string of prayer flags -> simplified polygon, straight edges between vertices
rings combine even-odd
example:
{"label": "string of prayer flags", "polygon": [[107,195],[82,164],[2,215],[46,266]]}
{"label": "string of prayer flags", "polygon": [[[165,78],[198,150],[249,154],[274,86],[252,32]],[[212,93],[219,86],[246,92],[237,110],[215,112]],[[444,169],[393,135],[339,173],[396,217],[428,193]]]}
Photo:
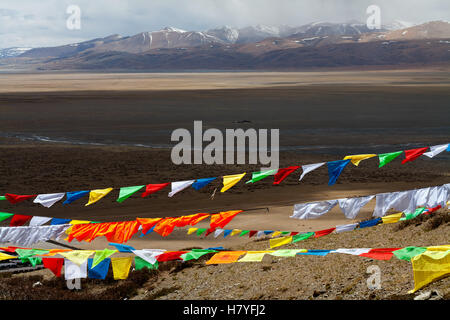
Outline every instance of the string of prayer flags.
{"label": "string of prayer flags", "polygon": [[84,205],[86,206],[90,205],[98,201],[102,198],[104,197],[114,189],[112,188],[107,188],[105,189],[101,189],[91,190],[89,194],[89,200],[87,204]]}
{"label": "string of prayer flags", "polygon": [[65,195],[65,193],[54,193],[50,194],[40,194],[35,198],[33,202],[36,203],[38,203],[48,208],[55,204],[57,202],[61,200]]}
{"label": "string of prayer flags", "polygon": [[307,250],[307,252],[300,252],[296,254],[299,255],[311,255],[322,256],[326,256],[329,252],[330,254],[331,250]]}
{"label": "string of prayer flags", "polygon": [[67,192],[66,195],[66,200],[62,203],[65,204],[70,204],[75,201],[81,198],[90,193],[90,191],[76,191],[74,192]]}
{"label": "string of prayer flags", "polygon": [[217,177],[213,177],[211,178],[207,178],[197,179],[192,185],[193,188],[198,191],[199,190],[207,185],[216,179],[217,179]]}
{"label": "string of prayer flags", "polygon": [[238,174],[223,176],[223,186],[221,190],[221,192],[224,192],[228,190],[236,184],[244,177],[246,173],[241,173],[243,174]]}
{"label": "string of prayer flags", "polygon": [[12,218],[10,222],[10,227],[15,227],[24,225],[24,224],[30,220],[31,220],[32,216],[26,215],[19,215],[15,214]]}
{"label": "string of prayer flags", "polygon": [[111,262],[113,273],[114,279],[117,280],[127,279],[128,277],[132,262],[132,257],[114,257],[116,258],[111,258]]}
{"label": "string of prayer flags", "polygon": [[275,174],[274,179],[274,185],[278,185],[288,176],[295,171],[301,167],[299,166],[289,166],[291,167],[283,168],[279,169],[277,173]]}
{"label": "string of prayer flags", "polygon": [[441,144],[443,145],[439,145],[431,146],[429,152],[425,152],[424,155],[430,158],[432,158],[446,150],[449,151],[448,149],[450,148],[450,144]]}
{"label": "string of prayer flags", "polygon": [[192,185],[195,181],[196,180],[187,180],[185,181],[172,182],[171,185],[171,191],[168,196],[171,197]]}
{"label": "string of prayer flags", "polygon": [[412,264],[414,277],[414,281],[415,285],[413,290],[412,290],[407,293],[413,293],[435,280],[440,278],[446,275],[450,274],[450,250],[444,251],[431,251],[427,250],[427,251],[412,258]]}
{"label": "string of prayer flags", "polygon": [[92,264],[95,262],[95,259],[89,258],[87,267],[88,267],[88,278],[93,279],[97,279],[104,280],[106,277],[108,273],[109,268],[111,261],[111,259],[107,258],[104,259],[95,265]]}
{"label": "string of prayer flags", "polygon": [[306,165],[303,165],[302,168],[303,171],[299,179],[300,182],[306,174],[324,165],[326,163],[324,162],[321,163],[318,163]]}
{"label": "string of prayer flags", "polygon": [[358,166],[361,161],[377,156],[376,154],[361,154],[359,155],[350,155],[343,158],[343,160],[345,160],[350,159],[353,165]]}
{"label": "string of prayer flags", "polygon": [[337,160],[339,161],[335,161],[327,162],[329,176],[329,180],[328,185],[334,185],[336,182],[338,178],[344,169],[348,164],[351,160]]}
{"label": "string of prayer flags", "polygon": [[136,186],[124,187],[120,188],[119,195],[118,199],[116,201],[120,203],[121,203],[137,192],[142,189],[145,185],[139,185],[141,186]]}
{"label": "string of prayer flags", "polygon": [[13,216],[15,214],[3,212],[0,212],[0,222],[5,220]]}
{"label": "string of prayer flags", "polygon": [[7,193],[3,196],[12,204],[16,204],[23,201],[36,197],[36,195],[19,195]]}
{"label": "string of prayer flags", "polygon": [[272,170],[255,172],[252,173],[252,179],[246,182],[246,184],[251,183],[253,183],[261,180],[267,177],[276,173],[278,171],[275,169]]}
{"label": "string of prayer flags", "polygon": [[62,268],[64,264],[64,258],[42,258],[42,261],[45,268],[50,270],[56,277],[60,277],[61,275]]}
{"label": "string of prayer flags", "polygon": [[161,190],[169,185],[171,183],[163,183],[159,184],[150,184],[146,185],[146,190],[142,193],[141,197],[143,197],[143,198],[160,190]]}
{"label": "string of prayer flags", "polygon": [[240,256],[246,253],[246,251],[222,251],[213,255],[206,263],[207,265],[214,264],[222,264],[233,263],[237,261]]}
{"label": "string of prayer flags", "polygon": [[379,168],[380,168],[387,164],[399,156],[404,152],[402,151],[398,151],[396,152],[381,154],[378,155],[379,159]]}
{"label": "string of prayer flags", "polygon": [[404,164],[408,162],[413,161],[419,157],[423,154],[428,150],[428,147],[423,147],[425,148],[421,148],[406,150],[404,151],[405,155],[405,159],[402,162],[402,164]]}

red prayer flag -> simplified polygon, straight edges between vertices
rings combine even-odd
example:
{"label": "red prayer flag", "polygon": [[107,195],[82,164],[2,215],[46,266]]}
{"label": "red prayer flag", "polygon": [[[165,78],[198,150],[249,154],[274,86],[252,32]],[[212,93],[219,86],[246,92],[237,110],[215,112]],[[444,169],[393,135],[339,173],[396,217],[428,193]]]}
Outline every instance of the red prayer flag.
{"label": "red prayer flag", "polygon": [[413,149],[407,150],[404,151],[405,155],[405,159],[402,162],[402,164],[405,164],[407,162],[412,161],[416,159],[426,152],[428,149],[428,147],[424,147],[424,148]]}
{"label": "red prayer flag", "polygon": [[315,233],[315,238],[327,235],[333,232],[336,228],[335,227],[333,228],[317,231]]}
{"label": "red prayer flag", "polygon": [[183,254],[188,252],[190,251],[168,251],[170,252],[165,252],[160,255],[156,256],[156,260],[159,262],[175,260],[181,260],[183,259],[179,257]]}
{"label": "red prayer flag", "polygon": [[10,223],[10,227],[22,226],[23,225],[32,218],[32,216],[26,215],[14,215],[11,220]]}
{"label": "red prayer flag", "polygon": [[14,253],[15,253],[15,250],[18,249],[28,249],[30,248],[14,247],[9,246],[7,247],[0,247],[1,250],[5,252]]}
{"label": "red prayer flag", "polygon": [[64,262],[64,258],[42,258],[42,260],[44,267],[50,270],[54,273],[56,277],[60,277],[61,276],[61,272]]}
{"label": "red prayer flag", "polygon": [[433,208],[429,208],[428,211],[422,213],[426,215],[427,215],[436,211],[441,208],[441,205],[439,205]]}
{"label": "red prayer flag", "polygon": [[162,189],[169,185],[171,183],[164,183],[160,184],[149,184],[146,186],[146,190],[142,193],[141,197],[145,197]]}
{"label": "red prayer flag", "polygon": [[6,193],[4,196],[11,204],[15,204],[28,199],[36,197],[38,195],[19,195]]}
{"label": "red prayer flag", "polygon": [[297,235],[299,232],[291,232],[290,235],[291,236]]}
{"label": "red prayer flag", "polygon": [[291,167],[283,168],[279,169],[277,173],[275,174],[274,179],[274,183],[272,184],[276,185],[280,184],[288,175],[297,170],[301,166],[289,166]]}
{"label": "red prayer flag", "polygon": [[249,233],[249,238],[250,238],[256,234],[258,232],[255,230],[251,230]]}
{"label": "red prayer flag", "polygon": [[393,250],[394,251],[401,249],[402,248],[381,248],[377,249],[371,249],[369,252],[358,255],[361,256],[366,257],[378,260],[390,260],[393,254]]}

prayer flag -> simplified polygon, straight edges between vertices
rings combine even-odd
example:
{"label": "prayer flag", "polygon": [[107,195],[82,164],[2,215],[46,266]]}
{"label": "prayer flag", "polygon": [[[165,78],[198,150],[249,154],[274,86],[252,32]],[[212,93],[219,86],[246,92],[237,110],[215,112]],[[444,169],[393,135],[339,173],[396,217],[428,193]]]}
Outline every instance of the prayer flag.
{"label": "prayer flag", "polygon": [[289,166],[291,167],[283,168],[279,169],[277,173],[275,174],[274,179],[274,185],[278,185],[289,175],[301,167],[299,166]]}
{"label": "prayer flag", "polygon": [[351,155],[344,157],[343,161],[344,160],[350,159],[352,163],[356,166],[358,166],[361,161],[377,156],[376,154],[361,154],[359,155]]}
{"label": "prayer flag", "polygon": [[148,184],[146,187],[145,193],[144,191],[141,196],[141,197],[145,197],[158,191],[168,186],[171,183],[163,183],[161,184]]}
{"label": "prayer flag", "polygon": [[300,177],[299,181],[301,181],[306,174],[320,167],[326,163],[324,162],[320,163],[306,165],[303,165],[302,168],[303,171]]}
{"label": "prayer flag", "polygon": [[86,206],[90,205],[98,201],[104,197],[114,189],[112,188],[107,188],[105,189],[101,189],[91,190],[89,194],[89,200],[87,204],[84,205]]}
{"label": "prayer flag", "polygon": [[135,263],[135,268],[136,270],[140,270],[144,268],[151,269],[149,270],[154,270],[158,269],[159,264],[156,260],[154,264],[152,264],[143,259],[138,256],[137,255],[134,259]]}
{"label": "prayer flag", "polygon": [[60,277],[61,275],[62,268],[64,263],[64,258],[42,258],[42,260],[44,267],[50,270],[56,277]]}
{"label": "prayer flag", "polygon": [[269,240],[270,246],[272,248],[284,245],[291,243],[293,238],[292,236],[287,236],[289,237],[283,237],[272,239]]}
{"label": "prayer flag", "polygon": [[172,182],[171,185],[171,189],[172,191],[167,195],[170,197],[171,197],[185,189],[192,185],[195,181],[196,180],[185,180],[187,181],[182,181]]}
{"label": "prayer flag", "polygon": [[379,168],[383,167],[385,165],[393,160],[399,156],[403,153],[403,151],[399,151],[397,152],[387,153],[378,155],[379,159]]}
{"label": "prayer flag", "polygon": [[29,223],[30,226],[40,226],[46,223],[51,220],[53,219],[49,217],[33,216]]}
{"label": "prayer flag", "polygon": [[68,280],[80,278],[87,278],[87,260],[86,260],[82,263],[80,265],[76,264],[71,261],[67,259],[64,260],[65,279]]}
{"label": "prayer flag", "polygon": [[403,213],[401,212],[399,213],[393,214],[386,216],[382,217],[382,223],[384,224],[391,223],[395,223],[399,221]]}
{"label": "prayer flag", "polygon": [[99,279],[104,280],[107,276],[111,260],[108,258],[106,258],[97,264],[93,266],[93,261],[96,259],[89,258],[88,261],[88,278],[95,279]]}
{"label": "prayer flag", "polygon": [[421,254],[426,251],[427,251],[427,248],[425,247],[417,247],[409,246],[411,247],[407,247],[394,251],[393,254],[399,259],[409,261],[414,257],[417,255]]}
{"label": "prayer flag", "polygon": [[271,170],[260,172],[262,171],[257,172],[253,172],[252,175],[252,179],[246,182],[246,184],[251,183],[253,183],[261,180],[267,177],[276,173],[278,171],[275,169]]}
{"label": "prayer flag", "polygon": [[119,196],[117,200],[116,201],[120,203],[121,203],[131,196],[132,195],[142,189],[145,185],[139,185],[141,186],[136,186],[124,187],[120,188]]}
{"label": "prayer flag", "polygon": [[339,161],[335,161],[327,162],[329,177],[329,185],[334,185],[336,182],[338,178],[344,169],[350,161],[351,160],[337,160]]}
{"label": "prayer flag", "polygon": [[264,257],[265,254],[271,252],[269,251],[247,251],[247,253],[241,258],[236,262],[261,262]]}
{"label": "prayer flag", "polygon": [[102,250],[96,250],[95,253],[93,260],[92,267],[94,268],[102,261],[118,251],[119,250],[114,250],[106,249],[106,248]]}
{"label": "prayer flag", "polygon": [[15,214],[3,212],[0,212],[0,222],[5,220],[13,216]]}
{"label": "prayer flag", "polygon": [[131,257],[114,257],[116,258],[111,258],[111,262],[112,266],[114,279],[117,280],[127,279],[128,277],[132,262],[133,258]]}
{"label": "prayer flag", "polygon": [[197,231],[198,228],[189,228],[187,234],[189,235]]}
{"label": "prayer flag", "polygon": [[15,259],[18,257],[10,255],[0,252],[0,261],[11,259]]}
{"label": "prayer flag", "polygon": [[10,227],[15,227],[24,225],[27,222],[32,218],[32,216],[26,215],[19,215],[15,214],[12,218],[10,222]]}
{"label": "prayer flag", "polygon": [[319,230],[321,231],[316,231],[314,237],[316,238],[327,235],[333,232],[336,228],[329,228],[331,229]]}
{"label": "prayer flag", "polygon": [[89,194],[90,191],[76,191],[74,192],[67,192],[66,195],[66,200],[62,203],[65,204],[69,204],[79,199],[88,194]]}
{"label": "prayer flag", "polygon": [[107,243],[113,247],[114,245],[119,252],[131,253],[133,249],[134,250],[135,250],[134,248],[128,245],[121,244],[115,243]]}
{"label": "prayer flag", "polygon": [[209,178],[197,179],[195,183],[192,184],[192,186],[195,190],[199,190],[213,181],[218,177],[212,177],[214,178]]}
{"label": "prayer flag", "polygon": [[71,250],[73,251],[63,252],[58,253],[74,263],[78,265],[80,265],[86,262],[89,257],[90,256],[96,252],[93,250]]}
{"label": "prayer flag", "polygon": [[236,184],[244,177],[246,173],[241,173],[243,174],[239,174],[223,176],[223,186],[221,190],[221,192],[225,192]]}
{"label": "prayer flag", "polygon": [[237,261],[239,257],[247,252],[248,251],[221,251],[212,256],[211,259],[206,262],[207,265],[212,264],[220,264],[233,263]]}
{"label": "prayer flag", "polygon": [[431,146],[430,148],[430,151],[423,154],[426,156],[430,158],[432,158],[437,155],[446,150],[450,147],[450,144],[444,144],[442,145]]}
{"label": "prayer flag", "polygon": [[72,220],[70,219],[66,219],[56,218],[52,218],[50,225],[57,225],[66,224],[70,222]]}
{"label": "prayer flag", "polygon": [[6,193],[4,196],[5,196],[8,201],[12,204],[16,204],[25,200],[30,199],[36,197],[36,195],[19,195]]}
{"label": "prayer flag", "polygon": [[428,251],[423,253],[412,258],[412,263],[414,278],[414,289],[407,293],[413,293],[430,283],[439,278],[446,275],[450,274],[450,250],[444,251]]}
{"label": "prayer flag", "polygon": [[40,194],[35,198],[33,202],[35,203],[39,203],[45,207],[49,208],[50,207],[54,204],[62,199],[65,195],[65,193],[53,193],[51,194]]}
{"label": "prayer flag", "polygon": [[406,150],[404,151],[405,155],[405,159],[402,162],[402,164],[404,164],[408,162],[413,161],[419,157],[423,154],[428,150],[428,147],[423,147],[425,148],[421,148]]}
{"label": "prayer flag", "polygon": [[378,260],[390,260],[393,254],[393,251],[401,249],[402,248],[381,248],[377,249],[371,249],[369,252],[360,254],[359,256],[361,256]]}

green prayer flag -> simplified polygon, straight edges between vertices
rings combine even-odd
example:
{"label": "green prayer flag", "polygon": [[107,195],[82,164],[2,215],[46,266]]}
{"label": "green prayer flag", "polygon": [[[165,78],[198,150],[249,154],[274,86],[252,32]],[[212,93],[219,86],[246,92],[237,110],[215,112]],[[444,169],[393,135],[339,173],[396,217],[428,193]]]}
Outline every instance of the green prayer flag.
{"label": "green prayer flag", "polygon": [[249,183],[253,183],[263,179],[270,175],[274,175],[272,174],[276,173],[277,169],[272,169],[274,170],[270,170],[262,172],[253,172],[252,175],[252,179],[246,182],[246,184]]}
{"label": "green prayer flag", "polygon": [[9,218],[15,214],[10,213],[0,212],[0,222]]}
{"label": "green prayer flag", "polygon": [[397,152],[387,153],[378,155],[380,164],[379,163],[379,168],[381,168],[382,167],[396,158],[401,154],[403,153],[403,151],[399,151]]}
{"label": "green prayer flag", "polygon": [[6,197],[4,196],[0,196],[0,201],[5,200],[6,200]]}
{"label": "green prayer flag", "polygon": [[299,234],[292,236],[292,243],[294,243],[300,241],[305,240],[312,236],[313,234],[314,236],[314,232],[307,232],[309,233]]}
{"label": "green prayer flag", "polygon": [[239,236],[241,237],[244,236],[244,235],[249,233],[251,231],[249,230],[243,230]]}
{"label": "green prayer flag", "polygon": [[15,251],[18,255],[20,260],[24,263],[26,262],[30,262],[34,267],[38,264],[42,264],[42,260],[41,257],[33,257],[34,255],[41,254],[45,254],[50,252],[48,250],[36,249],[16,249]]}
{"label": "green prayer flag", "polygon": [[405,248],[393,251],[393,254],[399,259],[410,261],[413,257],[422,253],[426,251],[428,249],[425,247],[405,247]]}
{"label": "green prayer flag", "polygon": [[283,235],[287,235],[291,233],[292,232],[286,231],[282,232],[281,233],[282,237]]}
{"label": "green prayer flag", "polygon": [[140,270],[144,268],[147,268],[151,270],[154,270],[158,269],[159,264],[157,260],[154,264],[152,264],[145,260],[137,256],[135,258],[135,270]]}
{"label": "green prayer flag", "polygon": [[425,210],[424,206],[423,208],[417,208],[414,213],[405,213],[405,217],[403,217],[400,219],[401,221],[408,220],[412,219],[423,213]]}
{"label": "green prayer flag", "polygon": [[192,251],[185,253],[179,256],[184,260],[182,261],[196,260],[200,258],[200,257],[209,253],[216,252],[218,251],[214,250],[208,250],[196,249],[192,249]]}
{"label": "green prayer flag", "polygon": [[92,268],[93,268],[99,264],[102,261],[118,251],[119,250],[115,250],[105,249],[103,250],[96,250],[93,260],[92,264]]}
{"label": "green prayer flag", "polygon": [[204,228],[199,228],[196,233],[198,237],[199,236],[200,236],[208,229]]}
{"label": "green prayer flag", "polygon": [[140,185],[142,186],[138,186],[124,187],[120,188],[119,196],[117,200],[117,202],[121,203],[122,202],[141,189],[146,185]]}

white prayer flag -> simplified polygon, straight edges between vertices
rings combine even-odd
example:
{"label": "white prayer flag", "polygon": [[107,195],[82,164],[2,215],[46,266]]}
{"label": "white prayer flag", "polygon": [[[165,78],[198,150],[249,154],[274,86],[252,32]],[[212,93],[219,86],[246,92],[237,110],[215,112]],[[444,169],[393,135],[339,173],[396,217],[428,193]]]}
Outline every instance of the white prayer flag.
{"label": "white prayer flag", "polygon": [[363,207],[376,196],[372,195],[369,196],[352,198],[348,198],[338,199],[339,205],[345,216],[349,219],[355,219],[362,207]]}
{"label": "white prayer flag", "polygon": [[186,180],[188,181],[184,181],[172,182],[171,185],[172,191],[170,192],[168,196],[171,197],[177,193],[187,188],[192,185],[195,181],[196,180]]}
{"label": "white prayer flag", "polygon": [[295,204],[294,207],[294,211],[292,216],[290,216],[291,218],[304,219],[312,219],[317,218],[331,210],[332,208],[338,204],[338,200],[328,200],[330,201],[311,202],[313,203]]}
{"label": "white prayer flag", "polygon": [[29,223],[29,226],[40,226],[44,224],[52,219],[51,217],[33,216]]}
{"label": "white prayer flag", "polygon": [[432,158],[442,152],[448,149],[449,148],[449,144],[444,144],[442,145],[431,146],[430,148],[430,151],[423,154],[426,156],[430,158]]}
{"label": "white prayer flag", "polygon": [[64,267],[65,279],[68,280],[80,278],[87,278],[87,260],[82,263],[78,265],[68,259],[64,259]]}
{"label": "white prayer flag", "polygon": [[50,207],[54,204],[59,201],[64,197],[65,193],[53,193],[51,194],[40,194],[35,198],[33,202],[35,203],[39,203],[45,207],[49,208]]}
{"label": "white prayer flag", "polygon": [[320,167],[326,163],[324,162],[320,163],[306,165],[303,165],[302,168],[303,171],[300,177],[299,181],[301,181],[304,176],[308,173]]}

